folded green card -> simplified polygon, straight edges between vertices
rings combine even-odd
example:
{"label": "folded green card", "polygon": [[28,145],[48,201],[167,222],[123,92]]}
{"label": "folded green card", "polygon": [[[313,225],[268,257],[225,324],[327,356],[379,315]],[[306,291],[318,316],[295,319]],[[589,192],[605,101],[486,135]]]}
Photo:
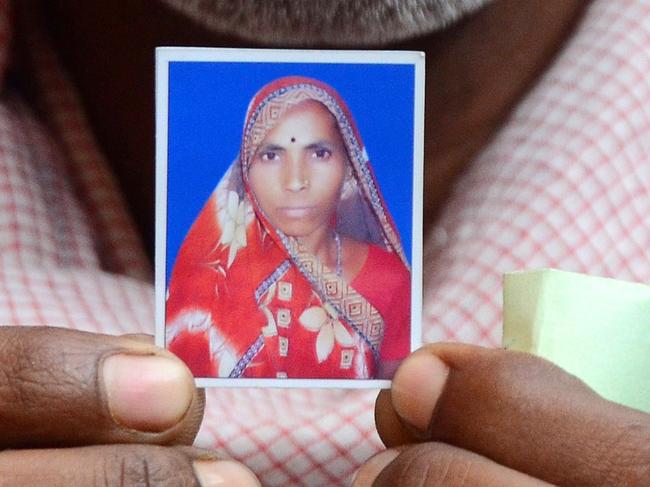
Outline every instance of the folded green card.
{"label": "folded green card", "polygon": [[555,270],[539,270],[509,273],[504,276],[504,329],[503,344],[505,348],[533,353],[550,360],[581,379],[605,398],[650,413],[650,286]]}

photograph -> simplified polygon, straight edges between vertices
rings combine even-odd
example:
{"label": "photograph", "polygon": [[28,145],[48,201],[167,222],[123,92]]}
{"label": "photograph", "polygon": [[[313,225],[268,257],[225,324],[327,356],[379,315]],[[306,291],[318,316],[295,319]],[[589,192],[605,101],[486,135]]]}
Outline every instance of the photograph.
{"label": "photograph", "polygon": [[156,341],[185,361],[200,386],[253,387],[388,387],[399,362],[421,344],[423,111],[424,57],[420,52],[158,48],[156,58]]}

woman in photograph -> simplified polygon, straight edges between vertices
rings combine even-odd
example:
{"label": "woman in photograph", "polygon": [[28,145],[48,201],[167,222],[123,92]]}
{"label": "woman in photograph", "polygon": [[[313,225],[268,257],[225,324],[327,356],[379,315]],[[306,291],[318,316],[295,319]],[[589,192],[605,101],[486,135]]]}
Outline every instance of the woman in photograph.
{"label": "woman in photograph", "polygon": [[168,348],[182,358],[197,377],[264,378],[320,378],[353,379],[390,378],[400,361],[410,352],[410,270],[396,226],[386,206],[352,116],[336,90],[318,80],[288,76],[274,81],[262,88],[250,102],[245,121],[239,156],[226,172],[188,232],[176,259],[169,285],[166,306],[166,337]]}

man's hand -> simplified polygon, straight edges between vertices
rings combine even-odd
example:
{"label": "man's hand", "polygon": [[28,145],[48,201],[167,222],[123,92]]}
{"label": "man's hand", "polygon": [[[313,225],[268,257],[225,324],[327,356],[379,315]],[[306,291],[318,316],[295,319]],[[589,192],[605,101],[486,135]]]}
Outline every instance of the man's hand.
{"label": "man's hand", "polygon": [[203,415],[204,395],[195,389],[191,374],[182,362],[171,354],[138,337],[114,337],[53,328],[0,327],[0,486],[46,485],[51,487],[97,485],[199,486],[218,485],[259,486],[251,471],[234,462],[221,460],[214,454],[189,447],[197,432]]}
{"label": "man's hand", "polygon": [[650,486],[650,415],[606,401],[579,380],[546,361],[526,354],[455,344],[434,344],[421,349],[405,360],[396,373],[391,390],[381,391],[376,404],[376,420],[379,433],[388,449],[369,460],[358,473],[353,486],[400,486],[491,487],[559,485],[574,486]]}

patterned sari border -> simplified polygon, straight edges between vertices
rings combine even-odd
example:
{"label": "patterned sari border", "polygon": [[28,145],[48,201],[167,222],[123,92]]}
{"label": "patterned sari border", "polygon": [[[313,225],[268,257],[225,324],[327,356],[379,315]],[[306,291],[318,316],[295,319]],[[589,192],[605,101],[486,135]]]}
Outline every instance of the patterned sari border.
{"label": "patterned sari border", "polygon": [[258,286],[254,293],[255,301],[259,305],[262,297],[268,290],[275,283],[287,272],[290,267],[291,263],[289,259],[286,259]]}
{"label": "patterned sari border", "polygon": [[370,348],[377,363],[380,363],[379,349],[363,332],[357,324],[347,316],[343,309],[331,300],[326,298],[326,294],[323,289],[319,280],[304,268],[300,260],[299,256],[295,251],[290,241],[289,237],[282,232],[278,230],[278,234],[283,244],[289,253],[294,264],[302,275],[307,279],[312,286],[312,289],[316,292],[323,303],[327,303],[333,307],[339,315],[351,328],[355,330],[358,334]]}
{"label": "patterned sari border", "polygon": [[261,334],[252,345],[248,349],[240,359],[235,366],[229,375],[229,378],[240,378],[248,365],[252,360],[260,351],[264,345],[264,338]]}

